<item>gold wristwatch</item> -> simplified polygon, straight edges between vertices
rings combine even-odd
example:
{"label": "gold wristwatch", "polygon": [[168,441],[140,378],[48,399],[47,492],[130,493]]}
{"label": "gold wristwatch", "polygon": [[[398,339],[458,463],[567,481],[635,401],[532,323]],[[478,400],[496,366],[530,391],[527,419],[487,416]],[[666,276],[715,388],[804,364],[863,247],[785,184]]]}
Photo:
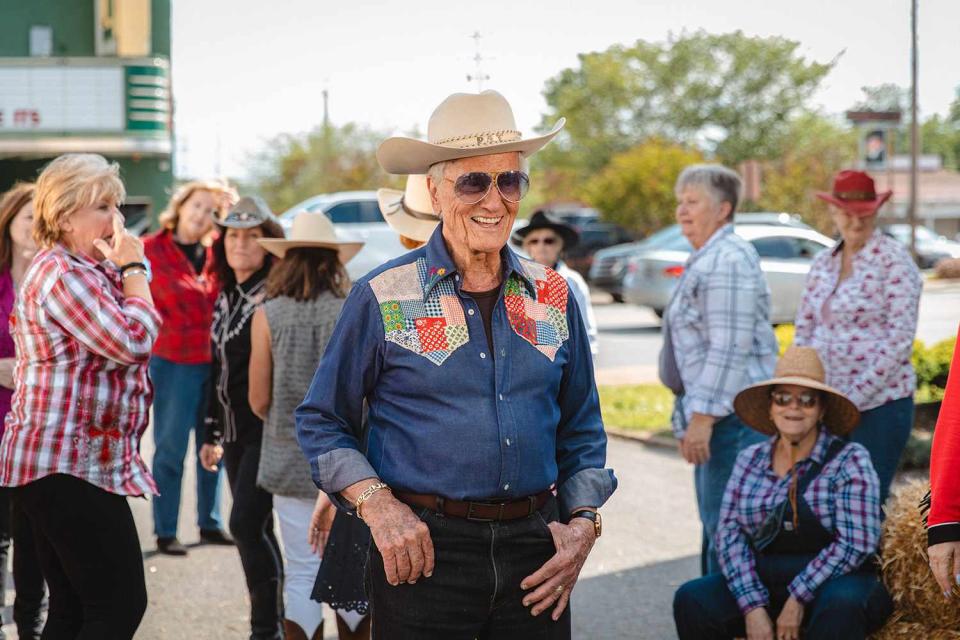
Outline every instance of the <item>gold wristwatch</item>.
{"label": "gold wristwatch", "polygon": [[602,519],[599,512],[586,509],[582,509],[575,512],[571,515],[571,520],[574,518],[579,517],[587,519],[593,522],[596,539],[600,537],[602,533]]}

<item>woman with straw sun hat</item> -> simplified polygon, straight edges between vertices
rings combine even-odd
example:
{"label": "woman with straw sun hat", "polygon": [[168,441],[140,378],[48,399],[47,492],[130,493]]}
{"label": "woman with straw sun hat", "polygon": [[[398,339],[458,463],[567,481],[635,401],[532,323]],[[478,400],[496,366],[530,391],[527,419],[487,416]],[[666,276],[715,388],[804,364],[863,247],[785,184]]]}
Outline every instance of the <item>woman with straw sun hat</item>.
{"label": "woman with straw sun hat", "polygon": [[[285,555],[284,588],[285,615],[284,630],[286,640],[305,640],[324,637],[322,604],[311,598],[335,509],[326,494],[319,491],[312,481],[310,467],[297,444],[293,412],[306,394],[318,362],[330,338],[350,285],[344,265],[360,251],[364,243],[339,240],[331,222],[323,214],[302,212],[295,217],[289,238],[259,238],[259,245],[278,259],[266,280],[266,300],[252,318],[248,397],[251,410],[264,421],[257,485],[273,494],[273,505],[278,517]],[[354,574],[361,596],[328,600],[337,610],[341,638],[369,637],[369,624],[359,630],[366,608],[361,586],[362,565],[351,566],[342,553],[334,553],[335,557],[323,559],[336,573]],[[350,541],[342,537],[335,541],[338,550],[349,547]],[[358,601],[365,606],[345,611],[347,602]],[[360,536],[359,542],[366,543],[369,537]]]}
{"label": "woman with straw sun hat", "polygon": [[864,446],[844,439],[859,424],[859,410],[845,395],[825,383],[826,375],[816,351],[808,347],[790,347],[778,363],[774,378],[748,387],[735,396],[734,407],[744,424],[771,437],[740,452],[725,492],[716,541],[723,575],[710,575],[684,584],[675,595],[674,614],[680,640],[741,637],[792,640],[799,638],[862,638],[882,625],[893,609],[890,598],[868,560],[875,551],[880,537],[879,481]]}

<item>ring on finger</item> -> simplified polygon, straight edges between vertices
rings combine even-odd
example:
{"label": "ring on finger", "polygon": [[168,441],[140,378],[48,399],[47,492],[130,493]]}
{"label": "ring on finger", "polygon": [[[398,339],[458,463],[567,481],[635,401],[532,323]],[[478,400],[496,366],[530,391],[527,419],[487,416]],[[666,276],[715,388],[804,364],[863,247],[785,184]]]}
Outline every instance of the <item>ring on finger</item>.
{"label": "ring on finger", "polygon": [[565,590],[565,586],[564,585],[560,585],[555,588],[555,593],[560,594]]}

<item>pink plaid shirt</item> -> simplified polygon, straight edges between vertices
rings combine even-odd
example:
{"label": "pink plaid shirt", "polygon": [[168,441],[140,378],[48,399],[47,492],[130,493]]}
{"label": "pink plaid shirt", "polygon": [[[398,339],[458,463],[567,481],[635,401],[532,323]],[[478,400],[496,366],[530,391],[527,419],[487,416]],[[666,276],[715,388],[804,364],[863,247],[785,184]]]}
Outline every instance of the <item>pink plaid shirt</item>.
{"label": "pink plaid shirt", "polygon": [[922,282],[919,272],[908,251],[895,240],[884,235],[878,230],[854,257],[852,274],[838,285],[841,262],[840,245],[817,255],[811,267],[796,317],[795,344],[816,348],[826,370],[828,383],[843,392],[863,411],[878,407],[888,402],[912,396],[917,384],[911,358],[917,324]]}
{"label": "pink plaid shirt", "polygon": [[23,282],[9,326],[18,352],[13,400],[0,448],[0,486],[20,486],[55,473],[73,475],[114,494],[138,496],[157,493],[155,483],[139,453],[139,441],[147,425],[152,394],[147,364],[162,321],[152,305],[137,297],[124,298],[118,273],[58,246],[38,253]]}

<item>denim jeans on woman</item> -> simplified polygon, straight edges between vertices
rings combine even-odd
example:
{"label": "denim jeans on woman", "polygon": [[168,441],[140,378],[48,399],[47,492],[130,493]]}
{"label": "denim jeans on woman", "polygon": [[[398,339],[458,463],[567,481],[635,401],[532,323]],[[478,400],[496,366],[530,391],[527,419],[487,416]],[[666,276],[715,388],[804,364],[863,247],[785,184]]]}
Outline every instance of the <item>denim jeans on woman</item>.
{"label": "denim jeans on woman", "polygon": [[[150,376],[154,387],[153,416],[153,431],[155,446],[152,470],[160,495],[152,497],[155,536],[160,537],[173,537],[177,535],[184,461],[191,431],[194,431],[197,453],[203,442],[203,425],[207,407],[210,364],[180,364],[153,355],[150,362]],[[196,465],[197,511],[197,524],[201,530],[219,530],[223,528],[220,512],[220,473],[202,469],[198,452]]]}
{"label": "denim jeans on woman", "polygon": [[880,497],[881,505],[885,503],[902,455],[910,435],[914,419],[914,401],[912,397],[908,397],[886,403],[873,409],[862,412],[860,423],[849,437],[851,441],[862,444],[868,451],[880,481]]}
{"label": "denim jeans on woman", "polygon": [[538,569],[555,554],[555,547],[547,523],[558,520],[557,502],[552,499],[540,510],[525,518],[500,522],[478,522],[442,515],[427,509],[414,508],[414,512],[428,525],[435,552],[435,570],[430,578],[422,577],[414,584],[391,585],[386,581],[382,556],[371,542],[366,577],[373,618],[373,640],[537,640],[570,639],[571,622],[569,605],[557,622],[552,621],[552,607],[534,617],[522,603],[525,592],[520,589],[520,582]]}
{"label": "denim jeans on woman", "polygon": [[713,428],[710,443],[710,459],[705,463],[694,467],[695,487],[699,513],[702,524],[701,573],[705,575],[719,573],[720,569],[714,540],[724,493],[735,463],[738,453],[747,447],[765,440],[766,436],[746,426],[734,413],[717,421]]}

